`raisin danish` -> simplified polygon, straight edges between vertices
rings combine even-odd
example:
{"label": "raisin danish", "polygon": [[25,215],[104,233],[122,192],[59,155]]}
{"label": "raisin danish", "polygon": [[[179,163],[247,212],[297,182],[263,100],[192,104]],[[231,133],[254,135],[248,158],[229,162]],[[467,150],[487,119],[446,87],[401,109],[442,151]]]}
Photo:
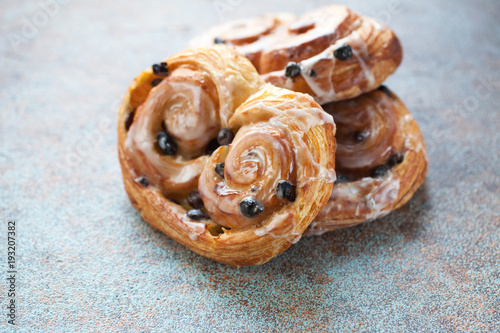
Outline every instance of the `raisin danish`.
{"label": "raisin danish", "polygon": [[406,203],[424,181],[427,168],[427,154],[424,139],[414,118],[395,94],[388,90],[384,85],[378,89],[351,100],[332,103],[323,106],[324,110],[333,116],[337,126],[336,172],[338,176],[329,201],[311,224],[306,234],[314,235],[372,220],[385,215]]}
{"label": "raisin danish", "polygon": [[310,94],[321,104],[355,97],[363,93],[376,89],[399,65],[402,59],[402,50],[398,39],[392,30],[374,19],[356,13],[341,5],[331,5],[313,10],[299,17],[289,14],[269,15],[230,22],[213,28],[191,42],[191,46],[206,46],[215,43],[225,43],[234,46],[248,57],[265,80],[277,86],[296,91]]}
{"label": "raisin danish", "polygon": [[298,239],[329,198],[334,180],[335,125],[331,116],[324,112],[312,97],[266,84],[249,61],[233,48],[220,45],[211,48],[187,50],[177,54],[141,73],[132,84],[121,106],[118,129],[118,149],[125,187],[131,201],[148,223],[197,253],[217,261],[234,266],[256,265],[264,263],[285,250]]}

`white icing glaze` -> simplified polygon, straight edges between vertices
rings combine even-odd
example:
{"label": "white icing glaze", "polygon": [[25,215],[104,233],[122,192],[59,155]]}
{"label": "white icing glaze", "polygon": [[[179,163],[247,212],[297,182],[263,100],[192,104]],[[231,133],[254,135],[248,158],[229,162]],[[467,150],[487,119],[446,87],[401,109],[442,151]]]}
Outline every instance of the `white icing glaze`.
{"label": "white icing glaze", "polygon": [[[329,102],[337,99],[337,94],[335,91],[331,78],[335,67],[335,63],[343,60],[337,60],[334,56],[334,51],[346,43],[351,46],[353,53],[363,71],[364,78],[367,80],[369,86],[373,87],[375,83],[374,75],[370,67],[367,63],[370,58],[365,41],[360,36],[355,29],[350,35],[338,40],[320,53],[308,59],[303,60],[299,63],[301,67],[303,77],[315,95],[315,98],[320,104]],[[328,73],[316,73],[315,77],[311,77],[311,73],[318,62],[328,60],[331,64],[328,69]],[[318,79],[319,76],[331,79],[322,81],[327,85],[319,86]],[[292,87],[292,79],[288,78],[287,82],[288,89]],[[367,24],[365,21],[363,24]],[[278,74],[276,71],[274,74]]]}
{"label": "white icing glaze", "polygon": [[183,219],[183,224],[187,226],[188,228],[188,234],[190,239],[194,241],[196,241],[197,240],[199,235],[203,234],[205,231],[205,224],[204,224],[197,222],[192,222],[185,219]]}
{"label": "white icing glaze", "polygon": [[387,30],[386,26],[382,24],[376,20],[365,16],[363,16],[363,19],[369,21],[371,21],[370,22],[376,30],[380,31],[384,31]]}
{"label": "white icing glaze", "polygon": [[392,172],[388,172],[388,176],[384,177],[382,183],[378,187],[373,189],[365,198],[367,205],[371,210],[371,213],[366,216],[366,220],[371,220],[387,215],[391,211],[390,207],[395,201],[397,199],[400,185],[399,179],[395,178]]}
{"label": "white icing glaze", "polygon": [[[421,152],[423,153],[425,159],[428,160],[428,154],[426,149],[425,149],[423,140],[421,140],[421,138],[414,135],[413,132],[407,131],[408,133],[405,138],[404,144],[405,148],[405,149],[414,151],[418,153]],[[406,125],[410,123],[416,121],[413,115],[409,113],[402,118],[401,122],[401,126],[408,126]]]}
{"label": "white icing glaze", "polygon": [[292,239],[291,243],[294,244],[298,243],[299,239],[300,240],[302,236],[303,235],[299,234],[293,239]]}
{"label": "white icing glaze", "polygon": [[[170,98],[171,102],[163,112],[163,117],[169,133],[175,137],[184,141],[195,141],[196,145],[195,150],[205,146],[208,142],[217,132],[219,127],[216,115],[214,103],[203,91],[201,86],[190,83],[176,82],[175,87],[175,91]],[[174,90],[174,86],[170,89]]]}
{"label": "white icing glaze", "polygon": [[359,42],[359,48],[355,47],[352,48],[353,55],[358,59],[358,62],[363,70],[364,76],[368,83],[368,86],[371,87],[375,85],[375,80],[374,75],[371,69],[367,63],[370,59],[370,55],[368,51],[367,46],[364,40],[362,39],[357,31],[353,31],[352,36],[353,42]]}
{"label": "white icing glaze", "polygon": [[[134,125],[130,128],[129,133],[125,142],[125,147],[131,154],[135,154],[134,149],[138,149],[144,155],[146,160],[157,170],[163,170],[162,174],[168,175],[169,179],[175,182],[180,183],[186,182],[198,176],[200,172],[200,166],[196,163],[190,163],[179,156],[174,157],[168,156],[163,156],[158,153],[154,147],[156,138],[154,138],[145,123],[149,121],[148,117],[138,117]],[[149,179],[156,183],[161,181],[161,177],[157,179]]]}
{"label": "white icing glaze", "polygon": [[317,108],[309,108],[306,113],[303,109],[290,108],[284,111],[285,114],[289,114],[301,122],[297,122],[303,132],[307,132],[314,126],[328,124],[335,124],[332,116],[325,112],[321,109]]}
{"label": "white icing glaze", "polygon": [[182,217],[181,218],[181,222],[183,223],[180,224],[184,230],[188,233],[189,238],[194,241],[196,241],[200,235],[204,234],[206,231],[206,224],[201,222],[194,222],[184,217],[185,216],[183,211],[180,210],[183,208],[177,208],[178,211],[177,215]]}
{"label": "white icing glaze", "polygon": [[319,223],[319,227],[318,224],[318,222],[314,221],[310,224],[310,225],[305,234],[307,236],[319,236],[323,234],[329,230],[324,229],[322,226],[323,221]]}
{"label": "white icing glaze", "polygon": [[[308,161],[316,170],[317,177],[310,177],[302,175],[297,175],[300,180],[297,185],[299,187],[303,187],[312,181],[318,181],[328,183],[333,183],[336,179],[336,174],[333,169],[329,170],[314,160],[311,152],[303,140],[303,137],[301,133],[306,133],[310,131],[311,127],[328,123],[334,125],[333,118],[332,116],[317,108],[311,108],[306,111],[302,109],[293,108],[284,110],[285,114],[290,115],[296,120],[295,124],[299,126],[301,132],[294,132],[290,134],[295,137],[294,142],[297,144],[293,147],[297,161]],[[269,120],[269,123],[276,128],[282,126],[280,118],[276,117]]]}
{"label": "white icing glaze", "polygon": [[[285,211],[273,215],[269,220],[270,222],[259,227],[254,229],[255,235],[262,237],[267,235],[271,236],[276,239],[285,238],[291,243],[295,244],[299,241],[301,237],[300,233],[296,231],[296,226],[292,217],[290,213]],[[290,220],[293,224],[289,224]],[[283,227],[288,224],[288,226]]]}
{"label": "white icing glaze", "polygon": [[[357,203],[353,209],[355,216],[367,220],[372,220],[383,216],[390,212],[391,205],[395,202],[399,193],[400,182],[398,178],[393,177],[393,173],[389,172],[387,176],[380,178],[376,178],[366,177],[359,180],[350,182],[343,184],[334,186],[330,199],[323,209],[324,215],[333,216],[337,216],[336,212],[342,211],[344,207],[338,201],[351,204]],[[360,210],[368,208],[369,213],[364,215],[360,215]],[[371,191],[364,196],[365,190],[371,188]]]}

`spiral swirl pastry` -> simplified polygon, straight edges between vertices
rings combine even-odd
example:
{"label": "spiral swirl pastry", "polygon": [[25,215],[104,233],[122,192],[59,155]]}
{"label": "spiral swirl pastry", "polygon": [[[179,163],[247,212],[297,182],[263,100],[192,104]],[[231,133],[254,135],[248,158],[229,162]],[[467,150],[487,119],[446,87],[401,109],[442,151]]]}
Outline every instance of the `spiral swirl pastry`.
{"label": "spiral swirl pastry", "polygon": [[378,89],[351,100],[332,103],[323,106],[325,110],[334,117],[337,127],[336,137],[337,141],[336,162],[337,179],[328,202],[308,228],[307,234],[315,235],[340,228],[354,225],[381,217],[400,207],[408,201],[424,181],[428,162],[424,139],[414,118],[395,94],[388,90],[384,85]]}
{"label": "spiral swirl pastry", "polygon": [[310,96],[275,87],[265,83],[248,60],[233,48],[220,45],[211,48],[187,50],[171,57],[140,74],[133,83],[121,106],[118,130],[119,138],[119,155],[126,190],[134,206],[140,210],[145,221],[192,250],[211,259],[233,266],[257,265],[266,262],[286,249],[300,238],[304,231],[329,198],[335,179],[334,165],[335,127],[333,120]]}
{"label": "spiral swirl pastry", "polygon": [[277,86],[309,94],[322,104],[352,98],[375,89],[398,67],[402,59],[402,50],[398,38],[388,27],[369,17],[358,14],[341,5],[331,5],[315,9],[298,17],[291,14],[269,15],[230,22],[213,28],[190,43],[194,46],[203,46],[215,43],[226,43],[234,46],[248,57],[265,80]]}

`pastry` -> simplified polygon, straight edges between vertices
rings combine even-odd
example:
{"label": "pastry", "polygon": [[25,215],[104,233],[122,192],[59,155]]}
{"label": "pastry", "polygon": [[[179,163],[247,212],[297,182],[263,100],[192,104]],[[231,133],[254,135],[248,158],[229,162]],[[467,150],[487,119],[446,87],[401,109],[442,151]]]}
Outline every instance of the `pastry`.
{"label": "pastry", "polygon": [[265,80],[277,86],[309,94],[322,104],[352,98],[375,89],[398,67],[402,59],[402,50],[398,38],[388,27],[372,18],[358,14],[341,5],[324,6],[297,17],[291,14],[266,15],[256,18],[245,19],[231,22],[215,27],[191,42],[192,46],[203,46],[215,43],[225,43],[234,46],[248,57]]}
{"label": "pastry", "polygon": [[264,263],[285,250],[298,239],[329,198],[334,182],[335,125],[331,116],[324,112],[312,97],[266,84],[249,61],[232,47],[219,45],[211,48],[191,49],[177,54],[141,73],[132,83],[120,109],[118,129],[118,147],[125,188],[133,205],[141,212],[145,221],[192,250],[211,259],[233,266],[255,265]]}
{"label": "pastry", "polygon": [[383,85],[379,89],[351,100],[332,103],[323,106],[324,110],[333,116],[337,127],[336,173],[337,177],[330,199],[309,227],[306,234],[315,235],[379,218],[400,207],[408,201],[423,182],[427,168],[427,154],[424,139],[414,118],[397,96]]}

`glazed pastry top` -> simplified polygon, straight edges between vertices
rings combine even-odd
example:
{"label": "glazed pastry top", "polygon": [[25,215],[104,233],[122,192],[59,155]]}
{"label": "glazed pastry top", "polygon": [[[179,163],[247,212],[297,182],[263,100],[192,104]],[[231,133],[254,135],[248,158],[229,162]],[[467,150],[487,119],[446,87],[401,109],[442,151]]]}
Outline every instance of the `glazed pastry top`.
{"label": "glazed pastry top", "polygon": [[[168,59],[168,74],[154,87],[148,93],[146,98],[137,108],[134,115],[134,120],[130,126],[125,144],[137,169],[141,169],[141,176],[145,177],[165,194],[185,194],[194,189],[202,169],[208,158],[206,151],[211,141],[215,139],[221,128],[226,127],[229,118],[243,101],[262,87],[264,83],[249,63],[235,51],[225,47],[217,47],[201,52],[194,49]],[[175,148],[171,154],[165,154],[158,146],[158,133],[168,133],[166,141],[170,141]],[[196,58],[196,62],[190,61],[192,58]]]}
{"label": "glazed pastry top", "polygon": [[323,106],[325,110],[333,116],[337,125],[337,141],[336,162],[337,180],[333,188],[330,199],[309,227],[307,234],[318,234],[382,217],[408,201],[424,180],[427,168],[427,154],[423,137],[414,118],[395,94],[382,85],[379,89],[350,100],[331,103]]}
{"label": "glazed pastry top", "polygon": [[397,38],[391,30],[381,23],[371,18],[356,13],[341,5],[332,5],[316,9],[298,17],[288,14],[269,15],[230,22],[213,28],[202,36],[192,41],[191,45],[210,45],[214,43],[224,43],[234,46],[248,57],[266,81],[281,87],[310,94],[321,104],[354,97],[378,87],[397,67],[401,61],[402,55],[401,47]]}
{"label": "glazed pastry top", "polygon": [[142,213],[146,221],[193,250],[212,259],[236,266],[260,264],[279,254],[299,239],[304,231],[329,198],[336,177],[334,169],[335,151],[335,126],[332,116],[323,111],[320,105],[310,96],[266,84],[260,77],[248,59],[231,47],[221,45],[212,47],[184,51],[140,74],[132,84],[121,108],[119,129],[119,153],[126,189],[133,203]]}

